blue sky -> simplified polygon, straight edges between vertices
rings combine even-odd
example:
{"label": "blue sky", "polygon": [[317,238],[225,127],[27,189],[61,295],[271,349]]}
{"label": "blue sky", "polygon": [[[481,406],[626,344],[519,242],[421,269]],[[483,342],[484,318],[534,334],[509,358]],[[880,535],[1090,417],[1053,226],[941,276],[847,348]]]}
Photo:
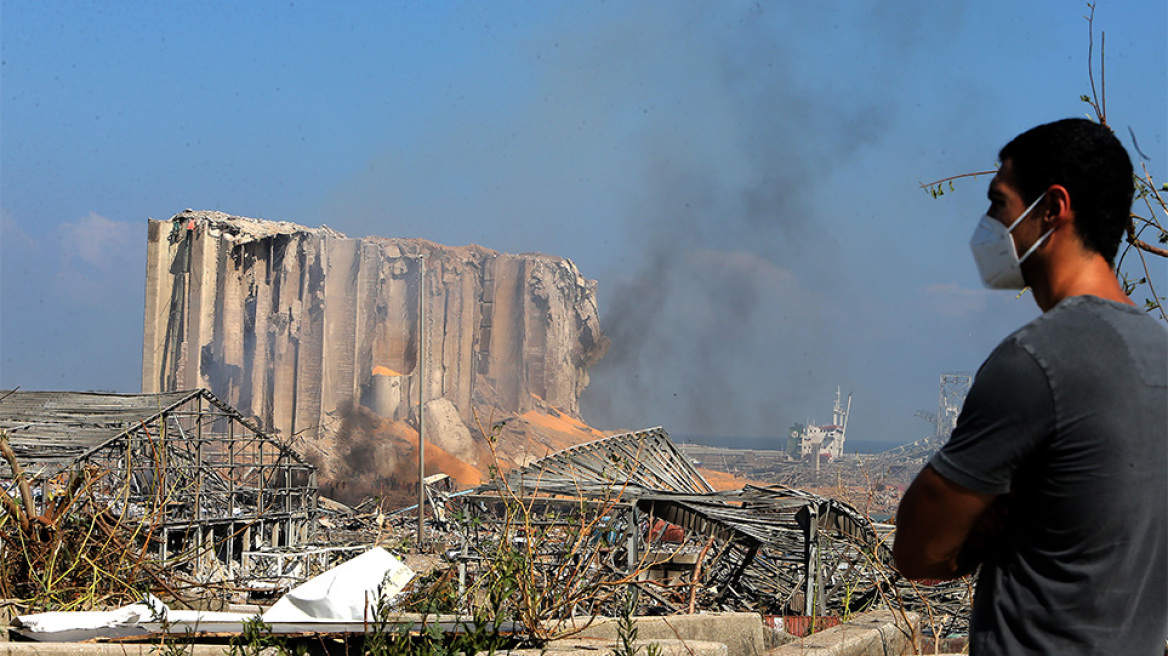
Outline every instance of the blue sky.
{"label": "blue sky", "polygon": [[[1086,5],[1078,1],[846,2],[43,2],[2,1],[0,20],[0,388],[139,390],[146,218],[166,218],[187,207],[332,227],[351,236],[423,237],[451,245],[474,243],[508,252],[539,251],[571,258],[600,285],[602,325],[615,342],[585,397],[585,418],[602,429],[664,425],[673,434],[782,435],[794,421],[827,422],[836,385],[853,393],[852,440],[915,440],[931,430],[913,411],[935,409],[941,371],[973,371],[998,340],[1038,313],[1029,297],[982,290],[966,243],[985,206],[983,177],[935,201],[916,185],[949,175],[992,168],[1000,145],[1032,125],[1091,111],[1078,97],[1089,92]],[[1168,159],[1168,12],[1162,0],[1099,1],[1095,26],[1106,34],[1108,120],[1130,147],[1129,126],[1161,182]]]}

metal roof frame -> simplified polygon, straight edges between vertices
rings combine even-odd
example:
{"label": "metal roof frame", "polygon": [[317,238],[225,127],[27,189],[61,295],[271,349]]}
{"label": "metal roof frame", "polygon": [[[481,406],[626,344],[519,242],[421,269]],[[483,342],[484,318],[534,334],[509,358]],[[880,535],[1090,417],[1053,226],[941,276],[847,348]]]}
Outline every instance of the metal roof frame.
{"label": "metal roof frame", "polygon": [[[272,438],[204,387],[156,394],[128,394],[62,391],[0,391],[0,431],[6,432],[11,446],[26,470],[42,467],[33,473],[36,479],[50,478],[143,427],[153,423],[198,397],[206,401],[299,464],[310,466],[299,454]],[[0,475],[10,475],[6,463],[0,463]],[[45,452],[55,448],[59,453],[50,455]]]}

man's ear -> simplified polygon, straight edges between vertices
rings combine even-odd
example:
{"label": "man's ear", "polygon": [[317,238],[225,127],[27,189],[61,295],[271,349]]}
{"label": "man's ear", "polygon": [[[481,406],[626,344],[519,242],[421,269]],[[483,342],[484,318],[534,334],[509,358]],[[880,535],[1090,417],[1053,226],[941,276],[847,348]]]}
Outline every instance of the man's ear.
{"label": "man's ear", "polygon": [[1069,222],[1073,223],[1074,214],[1069,193],[1062,185],[1051,185],[1046,194],[1046,211],[1042,221],[1047,224],[1050,229]]}

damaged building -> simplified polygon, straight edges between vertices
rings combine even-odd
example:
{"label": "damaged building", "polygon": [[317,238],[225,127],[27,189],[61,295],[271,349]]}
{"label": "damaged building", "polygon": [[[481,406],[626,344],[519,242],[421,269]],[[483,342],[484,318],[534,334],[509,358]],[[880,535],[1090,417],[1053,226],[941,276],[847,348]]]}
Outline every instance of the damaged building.
{"label": "damaged building", "polygon": [[454,528],[462,539],[455,556],[466,578],[488,566],[500,543],[510,541],[530,549],[542,590],[551,589],[550,595],[571,597],[573,589],[596,605],[590,609],[612,614],[621,612],[601,591],[632,584],[638,596],[638,612],[662,614],[691,613],[702,610],[760,612],[766,615],[840,616],[869,609],[903,605],[914,609],[928,604],[937,618],[939,635],[964,628],[969,590],[962,581],[926,586],[903,580],[892,567],[889,527],[879,526],[845,502],[782,486],[749,486],[733,491],[716,491],[660,428],[611,436],[561,451],[509,473],[467,495],[452,499],[466,519]]}
{"label": "damaged building", "polygon": [[24,513],[45,517],[78,487],[119,525],[145,527],[135,535],[160,562],[183,568],[209,556],[228,567],[241,560],[243,553],[264,548],[296,547],[315,539],[317,496],[315,467],[269,436],[205,388],[153,394],[123,394],[17,391],[0,392],[0,428],[15,460],[4,462],[0,474],[11,497],[26,496]]}
{"label": "damaged building", "polygon": [[793,489],[749,486],[737,491],[715,491],[660,428],[609,437],[567,449],[507,474],[505,478],[467,500],[482,503],[489,492],[499,493],[503,487],[515,497],[540,507],[557,505],[567,507],[584,500],[593,503],[610,502],[611,526],[619,526],[625,537],[612,540],[622,554],[613,561],[642,580],[641,591],[666,613],[684,612],[693,604],[720,610],[759,610],[770,614],[819,613],[843,610],[845,589],[856,604],[865,597],[857,581],[865,557],[888,562],[889,555],[869,520],[845,504]]}

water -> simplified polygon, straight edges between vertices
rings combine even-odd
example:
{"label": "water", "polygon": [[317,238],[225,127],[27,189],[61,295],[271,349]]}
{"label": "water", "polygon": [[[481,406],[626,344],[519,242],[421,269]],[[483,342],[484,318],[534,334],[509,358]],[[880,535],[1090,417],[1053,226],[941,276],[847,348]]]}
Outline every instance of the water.
{"label": "water", "polygon": [[[778,437],[759,437],[721,436],[680,434],[670,436],[678,444],[690,443],[725,448],[749,450],[761,450],[784,451],[788,442],[786,436]],[[916,439],[898,440],[868,440],[848,439],[845,443],[845,453],[876,453],[911,443]]]}

